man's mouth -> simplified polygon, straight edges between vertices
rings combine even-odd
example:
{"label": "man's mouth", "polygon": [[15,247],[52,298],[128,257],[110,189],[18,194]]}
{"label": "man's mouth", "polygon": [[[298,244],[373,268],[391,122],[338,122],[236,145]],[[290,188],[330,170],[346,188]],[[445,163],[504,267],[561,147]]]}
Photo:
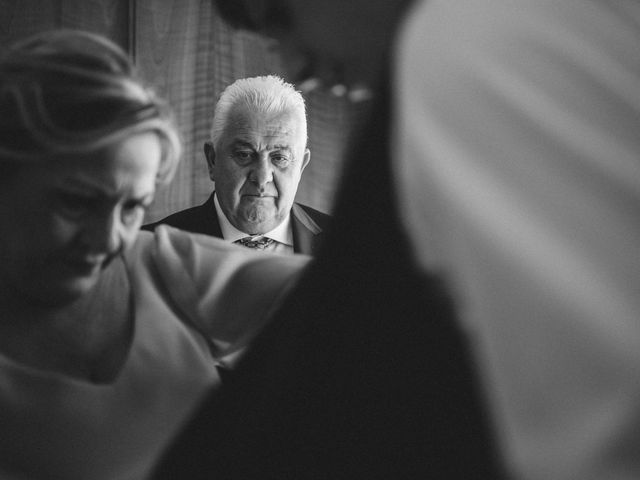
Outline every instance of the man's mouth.
{"label": "man's mouth", "polygon": [[256,198],[275,198],[275,195],[264,193],[256,193],[252,194],[244,194],[243,196],[247,197]]}

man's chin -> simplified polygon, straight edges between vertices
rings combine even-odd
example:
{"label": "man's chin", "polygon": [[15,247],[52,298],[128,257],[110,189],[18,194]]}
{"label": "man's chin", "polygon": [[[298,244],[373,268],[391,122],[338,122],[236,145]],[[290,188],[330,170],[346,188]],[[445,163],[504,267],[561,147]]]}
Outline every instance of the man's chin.
{"label": "man's chin", "polygon": [[253,208],[246,210],[237,223],[236,228],[248,234],[263,234],[272,230],[278,226],[280,222],[275,217],[272,211],[267,212],[263,209],[257,209]]}

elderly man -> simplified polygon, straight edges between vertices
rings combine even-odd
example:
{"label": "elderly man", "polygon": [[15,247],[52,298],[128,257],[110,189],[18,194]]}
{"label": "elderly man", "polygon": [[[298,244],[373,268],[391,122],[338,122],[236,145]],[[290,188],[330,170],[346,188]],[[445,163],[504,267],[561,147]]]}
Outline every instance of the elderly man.
{"label": "elderly man", "polygon": [[225,89],[216,105],[211,133],[212,142],[206,142],[204,148],[210,179],[215,182],[215,190],[204,204],[180,211],[144,228],[152,230],[159,224],[168,224],[184,230],[211,235],[252,248],[287,254],[292,253],[313,254],[321,241],[329,216],[315,209],[293,202],[302,173],[310,159],[310,150],[306,148],[307,134],[304,98],[295,88],[278,77],[271,75],[239,79]]}

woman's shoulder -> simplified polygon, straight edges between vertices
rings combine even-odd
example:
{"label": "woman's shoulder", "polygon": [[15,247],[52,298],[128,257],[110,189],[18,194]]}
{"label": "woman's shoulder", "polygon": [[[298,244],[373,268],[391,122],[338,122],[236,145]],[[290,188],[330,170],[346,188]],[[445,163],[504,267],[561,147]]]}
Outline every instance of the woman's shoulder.
{"label": "woman's shoulder", "polygon": [[303,255],[279,255],[254,251],[228,242],[220,238],[185,231],[166,225],[161,225],[153,232],[141,232],[134,248],[134,254],[154,263],[167,273],[181,271],[193,279],[215,276],[226,276],[232,272],[244,269],[255,270],[258,277],[260,272],[270,271],[275,280],[293,275],[310,261],[310,257]]}
{"label": "woman's shoulder", "polygon": [[162,224],[153,232],[141,232],[137,242],[128,254],[130,264],[135,262],[137,272],[148,272],[185,317],[205,331],[209,337],[223,346],[224,351],[228,345],[244,346],[267,321],[270,314],[295,283],[311,259],[305,255],[281,255],[253,251],[210,236],[183,231]]}

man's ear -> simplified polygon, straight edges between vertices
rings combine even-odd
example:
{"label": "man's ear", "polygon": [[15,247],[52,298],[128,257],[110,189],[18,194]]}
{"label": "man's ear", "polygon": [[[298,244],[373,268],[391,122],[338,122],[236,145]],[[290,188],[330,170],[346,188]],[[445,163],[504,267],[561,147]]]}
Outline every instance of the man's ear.
{"label": "man's ear", "polygon": [[307,148],[305,148],[305,149],[302,161],[301,170],[301,174],[302,172],[308,164],[310,160],[310,150]]}
{"label": "man's ear", "polygon": [[204,143],[204,152],[207,164],[210,180],[215,181],[214,175],[215,159],[215,152],[213,144],[210,140]]}

